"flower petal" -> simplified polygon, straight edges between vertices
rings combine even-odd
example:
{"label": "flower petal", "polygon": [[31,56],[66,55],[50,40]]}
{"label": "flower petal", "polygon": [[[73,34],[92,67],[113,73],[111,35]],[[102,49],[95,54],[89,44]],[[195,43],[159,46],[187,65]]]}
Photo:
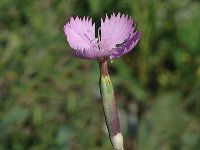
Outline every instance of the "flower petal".
{"label": "flower petal", "polygon": [[95,32],[95,24],[92,25],[92,19],[87,18],[79,19],[77,16],[74,20],[74,18],[71,18],[69,22],[67,22],[64,26],[64,31],[68,42],[70,46],[70,47],[77,51],[80,51],[77,53],[83,53],[84,49],[85,50],[93,49],[95,52],[97,48],[98,48],[96,43]]}
{"label": "flower petal", "polygon": [[101,18],[101,37],[100,48],[103,49],[110,50],[116,47],[116,45],[122,43],[127,39],[128,39],[131,33],[133,33],[134,29],[133,24],[133,19],[130,17],[123,15],[122,16],[119,12],[116,16],[113,12],[113,15],[111,15],[110,20],[106,14],[106,17],[104,22]]}
{"label": "flower petal", "polygon": [[112,58],[110,59],[114,59],[119,57],[127,53],[133,49],[135,47],[139,40],[141,35],[141,32],[137,32],[136,30],[136,32],[131,34],[127,40],[125,40],[125,42],[121,45],[119,45],[119,47],[113,49],[112,54],[110,57]]}
{"label": "flower petal", "polygon": [[110,56],[112,53],[112,51],[102,51],[100,50],[96,51],[98,50],[87,49],[81,50],[77,49],[72,51],[75,56],[79,58],[86,59],[95,59],[107,57],[111,57]]}

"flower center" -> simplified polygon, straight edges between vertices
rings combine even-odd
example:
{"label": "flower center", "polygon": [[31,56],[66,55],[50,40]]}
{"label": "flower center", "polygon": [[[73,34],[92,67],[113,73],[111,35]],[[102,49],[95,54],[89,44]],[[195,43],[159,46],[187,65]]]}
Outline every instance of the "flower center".
{"label": "flower center", "polygon": [[[100,51],[101,49],[100,43],[99,45],[101,39],[100,36],[100,32],[101,28],[98,28],[98,38],[91,39],[86,35],[88,34],[84,34],[84,35],[88,40],[90,43],[87,44],[90,44],[94,49],[95,47],[97,51]],[[87,29],[87,32],[90,32],[95,38],[95,36],[91,30]]]}

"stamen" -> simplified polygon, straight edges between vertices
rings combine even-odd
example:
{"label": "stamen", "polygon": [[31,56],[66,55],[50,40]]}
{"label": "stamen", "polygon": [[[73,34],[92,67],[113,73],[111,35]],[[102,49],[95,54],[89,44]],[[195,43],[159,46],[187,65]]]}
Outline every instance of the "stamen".
{"label": "stamen", "polygon": [[[87,35],[88,34],[84,34],[84,36],[88,39],[90,43],[87,44],[89,44],[94,48],[94,46],[97,50],[98,52],[99,48],[97,42],[98,41],[94,42],[96,39],[91,40]],[[91,30],[86,30],[89,31]],[[91,33],[92,33],[92,32],[91,31]],[[93,45],[91,45],[91,44],[92,44]]]}
{"label": "stamen", "polygon": [[[94,47],[98,50],[96,51],[100,50],[98,42],[99,41],[95,39],[97,38],[92,39],[94,40],[90,40],[86,34],[85,35],[88,39],[90,42],[91,43],[95,44],[91,46],[96,46]],[[95,37],[95,36],[93,32],[91,30],[87,29],[87,32],[89,32]],[[95,42],[94,43],[94,41],[95,41]]]}
{"label": "stamen", "polygon": [[101,40],[100,37],[100,33],[101,27],[99,27],[98,30],[98,36],[99,42]]}
{"label": "stamen", "polygon": [[91,40],[86,34],[84,34],[86,37],[90,42],[90,45],[94,40],[95,39]]}
{"label": "stamen", "polygon": [[113,59],[110,55],[110,59],[111,63],[113,63]]}
{"label": "stamen", "polygon": [[100,51],[101,47],[99,43],[101,41],[100,34],[101,27],[99,27],[98,30],[98,43],[97,41],[98,45],[98,48]]}
{"label": "stamen", "polygon": [[94,34],[91,30],[87,29],[87,32],[90,32],[94,37]]}

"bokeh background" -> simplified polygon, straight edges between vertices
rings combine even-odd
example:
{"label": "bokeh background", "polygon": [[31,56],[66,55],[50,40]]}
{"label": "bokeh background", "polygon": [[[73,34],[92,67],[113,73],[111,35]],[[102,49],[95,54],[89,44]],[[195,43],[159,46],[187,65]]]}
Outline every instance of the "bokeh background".
{"label": "bokeh background", "polygon": [[142,36],[140,42],[132,52],[109,64],[110,74],[113,84],[120,115],[122,130],[125,138],[125,150],[200,150],[200,22],[200,1],[195,0],[90,0],[0,0],[0,6],[0,150],[112,150],[105,126],[104,119],[98,84],[99,77],[98,62],[78,59],[71,56],[69,47],[64,37],[63,26],[68,20],[70,16],[92,16],[93,20],[99,23],[100,17],[104,17],[106,12],[109,16],[113,12],[120,12],[128,14],[134,18],[138,30],[142,30]]}

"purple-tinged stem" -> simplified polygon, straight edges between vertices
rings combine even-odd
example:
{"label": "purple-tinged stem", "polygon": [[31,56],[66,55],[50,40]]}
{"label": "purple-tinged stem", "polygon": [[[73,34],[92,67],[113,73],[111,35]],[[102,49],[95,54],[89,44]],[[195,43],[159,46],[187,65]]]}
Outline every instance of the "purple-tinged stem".
{"label": "purple-tinged stem", "polygon": [[114,92],[110,78],[108,73],[107,60],[106,58],[98,59],[100,71],[100,81],[99,79],[101,98],[102,100],[105,117],[106,122],[109,134],[110,139],[113,146],[115,150],[123,150],[123,138],[121,133],[120,132],[120,125],[119,120],[118,113],[115,100]]}

